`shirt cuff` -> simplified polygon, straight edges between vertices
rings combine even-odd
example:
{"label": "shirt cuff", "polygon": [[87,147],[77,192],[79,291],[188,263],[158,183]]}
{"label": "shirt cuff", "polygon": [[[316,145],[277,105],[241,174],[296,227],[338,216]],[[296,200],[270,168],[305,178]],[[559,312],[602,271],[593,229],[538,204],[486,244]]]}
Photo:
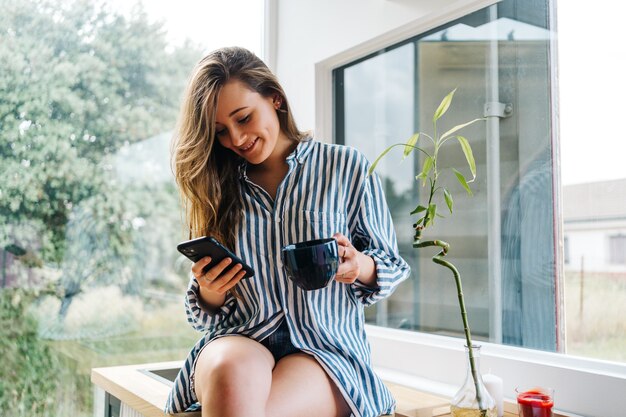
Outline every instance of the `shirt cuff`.
{"label": "shirt cuff", "polygon": [[235,297],[229,292],[223,305],[218,308],[208,310],[201,304],[201,300],[199,288],[200,288],[196,278],[192,276],[187,292],[187,300],[188,320],[195,329],[204,331],[213,328],[233,311],[235,307],[236,301]]}

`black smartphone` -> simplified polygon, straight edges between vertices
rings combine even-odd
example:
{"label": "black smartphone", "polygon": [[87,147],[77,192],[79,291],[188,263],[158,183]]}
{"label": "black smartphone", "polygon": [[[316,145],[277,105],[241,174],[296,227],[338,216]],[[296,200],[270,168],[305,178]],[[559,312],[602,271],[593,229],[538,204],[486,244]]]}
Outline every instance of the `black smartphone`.
{"label": "black smartphone", "polygon": [[212,237],[205,236],[182,242],[177,245],[177,250],[189,259],[194,263],[207,256],[211,256],[211,262],[203,269],[204,273],[225,258],[231,258],[233,262],[226,270],[239,263],[246,272],[243,279],[254,276],[254,270],[237,256]]}

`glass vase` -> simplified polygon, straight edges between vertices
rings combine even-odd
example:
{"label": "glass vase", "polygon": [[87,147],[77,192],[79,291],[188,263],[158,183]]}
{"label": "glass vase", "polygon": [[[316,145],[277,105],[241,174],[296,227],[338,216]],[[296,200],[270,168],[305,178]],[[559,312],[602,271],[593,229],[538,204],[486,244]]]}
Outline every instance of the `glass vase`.
{"label": "glass vase", "polygon": [[[472,345],[474,368],[476,379],[472,376],[472,370],[469,347],[465,347],[465,353],[467,371],[466,375],[465,382],[452,399],[450,408],[452,417],[497,417],[496,403],[487,390],[482,379],[480,368],[480,346],[476,345]],[[479,395],[476,395],[477,389]]]}

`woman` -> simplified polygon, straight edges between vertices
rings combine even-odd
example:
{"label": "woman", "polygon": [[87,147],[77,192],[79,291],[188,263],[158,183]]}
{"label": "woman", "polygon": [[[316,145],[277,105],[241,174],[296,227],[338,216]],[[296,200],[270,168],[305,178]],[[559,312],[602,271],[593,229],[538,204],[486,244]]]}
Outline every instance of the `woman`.
{"label": "woman", "polygon": [[[368,161],[353,148],[316,142],[296,127],[284,91],[266,65],[252,53],[242,48],[224,48],[207,55],[195,68],[186,91],[173,148],[173,161],[176,179],[186,205],[191,236],[213,235],[256,270],[254,277],[242,280],[241,264],[230,267],[228,258],[204,273],[208,257],[194,263],[186,300],[188,319],[195,328],[205,333],[190,353],[177,378],[165,411],[180,412],[202,406],[202,417],[215,416],[376,416],[394,411],[395,401],[371,368],[370,353],[364,330],[364,307],[386,297],[409,275],[409,267],[398,253],[394,230],[378,178],[367,175]],[[294,285],[286,276],[280,261],[280,249],[287,244],[332,236],[338,241],[341,261],[334,281],[321,290],[305,291]]]}

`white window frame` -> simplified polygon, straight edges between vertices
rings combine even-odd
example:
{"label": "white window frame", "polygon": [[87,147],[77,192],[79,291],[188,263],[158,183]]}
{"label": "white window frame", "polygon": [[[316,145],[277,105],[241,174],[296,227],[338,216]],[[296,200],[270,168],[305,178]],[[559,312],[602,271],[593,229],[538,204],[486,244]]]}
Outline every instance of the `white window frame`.
{"label": "white window frame", "polygon": [[614,258],[613,255],[616,248],[613,247],[613,239],[616,239],[618,245],[620,240],[625,239],[626,241],[626,234],[620,231],[617,234],[613,233],[609,234],[608,239],[608,264],[618,266],[622,266],[626,265],[626,264],[621,257]]}
{"label": "white window frame", "polygon": [[[570,355],[482,342],[481,369],[484,374],[490,372],[504,378],[504,397],[512,401],[515,387],[541,385],[555,387],[555,405],[558,410],[578,415],[606,417],[617,417],[623,415],[626,386],[626,364],[576,357]],[[368,325],[366,329],[372,349],[372,361],[379,374],[387,381],[399,383],[433,393],[450,396],[463,381],[465,370],[464,344],[461,339]],[[379,50],[432,29],[498,2],[494,0],[468,0],[457,2],[436,12],[317,63],[315,67],[315,105],[316,135],[322,137],[333,137],[333,70]],[[556,62],[555,48],[551,48],[554,58],[551,62]]]}

